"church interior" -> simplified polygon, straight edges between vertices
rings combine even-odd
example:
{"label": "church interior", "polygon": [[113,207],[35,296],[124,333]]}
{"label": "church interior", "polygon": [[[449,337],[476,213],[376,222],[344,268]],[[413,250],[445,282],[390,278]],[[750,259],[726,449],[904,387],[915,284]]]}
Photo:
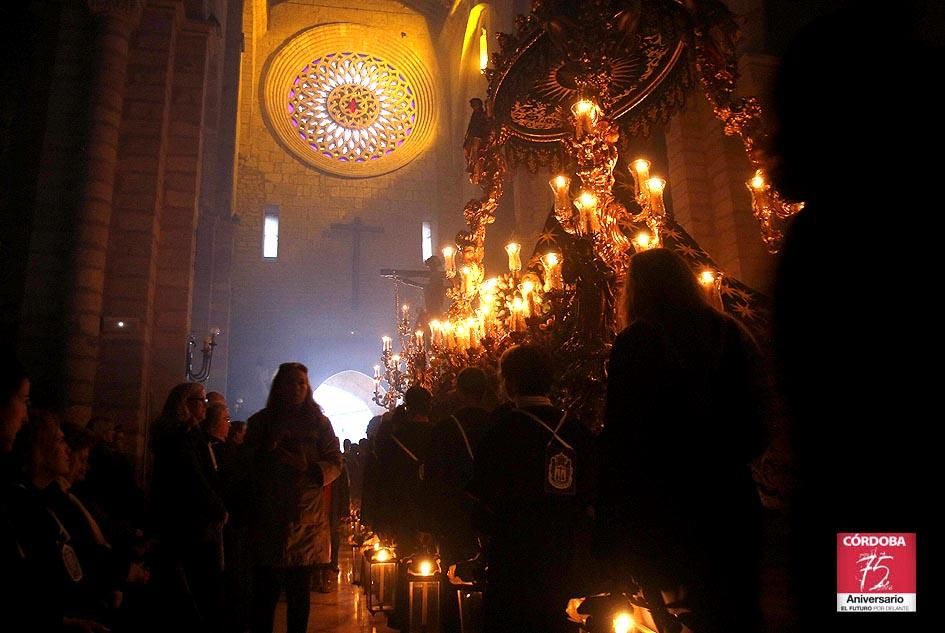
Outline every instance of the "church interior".
{"label": "church interior", "polygon": [[[0,102],[0,346],[6,363],[0,530],[5,567],[30,590],[50,586],[40,535],[51,517],[75,514],[98,551],[158,552],[156,563],[130,562],[123,600],[83,611],[72,585],[104,582],[74,534],[80,568],[63,558],[69,580],[41,601],[11,593],[10,630],[449,632],[791,631],[809,627],[900,630],[916,625],[916,557],[922,584],[925,520],[900,493],[920,479],[926,375],[914,372],[925,329],[909,314],[889,316],[864,300],[889,291],[889,272],[856,273],[866,258],[892,253],[903,293],[926,285],[926,262],[881,243],[879,218],[853,226],[821,217],[824,207],[874,208],[871,198],[851,191],[876,186],[900,208],[934,207],[923,185],[900,185],[883,159],[919,163],[939,133],[931,87],[900,94],[940,73],[945,32],[938,3],[906,0],[893,16],[861,15],[840,0],[26,0],[0,8],[2,98]],[[896,471],[873,489],[896,515],[885,521],[858,492],[833,505],[825,489],[844,486],[883,422],[902,425],[885,450]],[[863,589],[869,566],[856,588],[843,579],[843,534],[895,534],[896,582]],[[647,296],[655,319],[677,298],[669,291],[645,295],[645,265],[688,266],[704,317],[639,328]],[[48,420],[88,467],[54,500],[6,490],[25,475],[40,488]],[[484,432],[462,416],[470,367],[479,373]],[[527,491],[530,433],[541,428],[535,473],[545,467],[544,495]],[[724,333],[717,361],[697,333],[714,326],[745,342],[745,360]],[[574,566],[549,560],[537,543],[596,570],[563,590]],[[579,505],[568,545],[542,531]],[[196,512],[217,534],[214,547],[185,533]],[[869,332],[894,330],[903,337],[896,351],[877,350]],[[289,416],[293,379],[316,407]],[[859,263],[842,259],[833,246],[863,238]],[[657,539],[631,517],[662,512],[663,518]],[[756,516],[729,490],[743,480],[752,487]],[[833,169],[851,185],[841,195],[817,178]],[[934,176],[939,157],[915,168],[914,181]],[[255,449],[225,448],[239,427]],[[677,331],[682,352],[653,349]],[[450,494],[434,475],[466,478]],[[755,537],[759,556],[729,552]],[[836,420],[855,419],[861,430],[853,440]],[[727,458],[743,479],[713,472]],[[904,613],[853,613],[862,603]],[[718,571],[722,543],[736,571]],[[901,608],[856,602],[879,594]],[[99,468],[127,483],[122,498]],[[869,114],[872,122],[855,128],[853,111]],[[461,433],[443,440],[441,418]],[[268,557],[282,533],[281,563]],[[736,574],[751,567],[753,590]],[[555,596],[553,615],[535,613]]]}

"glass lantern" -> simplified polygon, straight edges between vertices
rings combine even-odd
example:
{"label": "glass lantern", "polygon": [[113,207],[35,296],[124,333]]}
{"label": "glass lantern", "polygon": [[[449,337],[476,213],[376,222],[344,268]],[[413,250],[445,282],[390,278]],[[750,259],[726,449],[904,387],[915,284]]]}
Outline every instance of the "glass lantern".
{"label": "glass lantern", "polygon": [[409,561],[407,568],[408,596],[408,633],[440,633],[440,591],[441,577],[438,560],[432,556],[417,556]]}
{"label": "glass lantern", "polygon": [[365,551],[366,572],[362,581],[365,582],[366,604],[368,610],[372,615],[381,612],[390,612],[394,610],[396,596],[397,576],[397,565],[396,554],[393,548],[386,547]]}

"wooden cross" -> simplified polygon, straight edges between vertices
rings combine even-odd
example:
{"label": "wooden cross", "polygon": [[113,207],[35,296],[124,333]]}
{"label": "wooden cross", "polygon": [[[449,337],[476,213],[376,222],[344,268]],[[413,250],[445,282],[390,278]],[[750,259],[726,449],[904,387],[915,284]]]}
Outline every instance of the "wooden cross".
{"label": "wooden cross", "polygon": [[340,223],[332,223],[329,228],[334,231],[347,231],[351,233],[352,241],[352,308],[357,309],[359,305],[360,254],[361,240],[362,233],[384,233],[383,227],[370,226],[362,223],[360,217],[355,217],[352,222],[346,224]]}

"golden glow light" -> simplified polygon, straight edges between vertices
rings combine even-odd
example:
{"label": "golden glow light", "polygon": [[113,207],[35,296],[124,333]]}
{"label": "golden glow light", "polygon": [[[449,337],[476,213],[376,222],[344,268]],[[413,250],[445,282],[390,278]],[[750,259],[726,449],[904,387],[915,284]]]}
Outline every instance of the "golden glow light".
{"label": "golden glow light", "polygon": [[382,548],[377,550],[374,556],[374,560],[380,562],[386,562],[392,559],[392,554],[388,548]]}
{"label": "golden glow light", "polygon": [[418,571],[420,575],[424,576],[428,576],[432,575],[433,571],[433,564],[430,560],[424,559],[419,562],[418,567]]}
{"label": "golden glow light", "polygon": [[634,622],[630,613],[626,612],[620,612],[614,617],[613,626],[614,633],[630,633],[634,626]]}
{"label": "golden glow light", "polygon": [[488,50],[488,34],[485,27],[481,27],[479,39],[479,63],[480,71],[483,72],[487,69],[489,61]]}
{"label": "golden glow light", "polygon": [[510,242],[505,246],[505,250],[508,256],[509,268],[510,272],[517,272],[521,270],[522,266],[520,257],[521,245],[515,242]]}
{"label": "golden glow light", "polygon": [[757,170],[755,174],[748,182],[749,187],[754,190],[762,190],[766,185],[766,181],[763,174],[762,170]]}
{"label": "golden glow light", "polygon": [[565,611],[571,621],[576,623],[583,624],[588,620],[589,616],[588,614],[584,614],[578,613],[578,610],[585,600],[582,596],[581,598],[569,598]]}
{"label": "golden glow light", "polygon": [[641,250],[646,250],[651,247],[652,237],[649,232],[643,231],[639,231],[635,236],[633,240],[634,245],[639,247]]}
{"label": "golden glow light", "polygon": [[554,189],[559,190],[566,188],[570,184],[570,180],[567,176],[561,175],[554,176],[551,181],[551,184]]}
{"label": "golden glow light", "polygon": [[593,113],[596,111],[597,107],[595,103],[586,99],[582,99],[575,103],[572,110],[576,116],[593,116]]}
{"label": "golden glow light", "polygon": [[700,283],[706,286],[709,286],[714,284],[716,280],[716,275],[714,271],[709,270],[705,270],[700,273],[699,278]]}
{"label": "golden glow light", "polygon": [[597,197],[593,194],[587,191],[583,191],[578,197],[578,201],[581,206],[590,209],[588,208],[596,207],[598,201]]}
{"label": "golden glow light", "polygon": [[640,174],[646,174],[648,175],[651,164],[649,160],[641,158],[635,160],[631,163],[631,167],[635,173]]}
{"label": "golden glow light", "polygon": [[647,188],[651,193],[658,194],[662,194],[665,188],[666,182],[664,179],[657,177],[653,177],[646,180]]}

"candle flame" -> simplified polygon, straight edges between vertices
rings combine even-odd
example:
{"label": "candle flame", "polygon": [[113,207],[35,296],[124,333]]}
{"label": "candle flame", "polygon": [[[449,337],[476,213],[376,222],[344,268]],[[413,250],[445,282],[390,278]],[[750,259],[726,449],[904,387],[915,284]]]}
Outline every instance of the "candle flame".
{"label": "candle flame", "polygon": [[634,623],[633,619],[630,613],[626,612],[620,612],[614,617],[613,624],[614,633],[628,633],[633,629]]}
{"label": "candle flame", "polygon": [[647,187],[649,191],[655,194],[661,194],[665,188],[666,182],[664,179],[658,177],[654,177],[647,180]]}

